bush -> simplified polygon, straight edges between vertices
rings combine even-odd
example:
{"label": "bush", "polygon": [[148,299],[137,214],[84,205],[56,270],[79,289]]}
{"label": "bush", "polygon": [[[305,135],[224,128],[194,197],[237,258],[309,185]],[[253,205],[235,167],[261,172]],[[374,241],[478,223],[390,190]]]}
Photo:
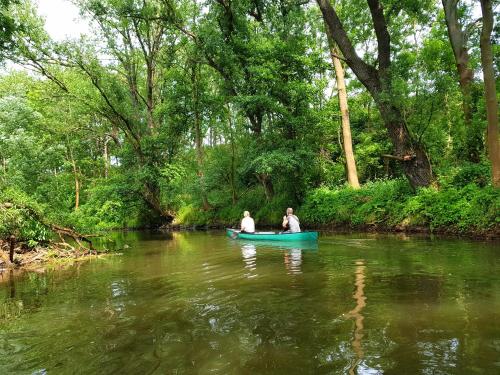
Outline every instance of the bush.
{"label": "bush", "polygon": [[181,207],[178,211],[173,224],[188,225],[207,225],[210,221],[209,213],[200,209],[200,208],[196,207],[192,204]]}
{"label": "bush", "polygon": [[140,213],[147,211],[143,206],[143,202],[138,198],[139,194],[130,188],[130,184],[124,178],[108,178],[110,179],[97,181],[93,186],[89,187],[86,193],[87,198],[83,203],[78,210],[71,212],[66,219],[67,224],[73,226],[79,230],[85,232],[91,232],[121,228],[136,227],[142,224],[141,218],[139,218]]}
{"label": "bush", "polygon": [[388,180],[386,181],[370,182],[358,190],[347,186],[335,189],[320,188],[308,195],[300,211],[303,221],[312,224],[326,224],[331,223],[356,226],[365,224],[392,223],[400,219],[401,201],[411,193],[411,189],[405,180]]}
{"label": "bush", "polygon": [[487,159],[480,163],[472,163],[464,162],[461,166],[448,168],[440,173],[439,183],[443,187],[464,187],[469,184],[475,184],[481,187],[486,187],[491,180],[491,174],[490,165]]}
{"label": "bush", "polygon": [[276,195],[270,202],[266,201],[265,195],[261,186],[257,186],[245,192],[234,205],[227,201],[219,206],[214,205],[210,211],[204,211],[197,205],[191,204],[181,207],[177,212],[174,224],[185,225],[199,225],[201,226],[211,224],[227,226],[232,226],[239,225],[245,210],[249,210],[256,223],[257,226],[266,226],[270,225],[277,226],[281,226],[281,221],[287,207],[294,206],[293,202],[285,195]]}
{"label": "bush", "polygon": [[393,180],[370,183],[357,190],[347,187],[335,189],[319,188],[308,195],[304,204],[300,210],[300,214],[304,223],[312,225],[330,224],[356,226],[376,224],[391,227],[400,225],[413,227],[418,226],[425,226],[432,230],[436,229],[456,232],[496,230],[500,225],[500,190],[489,186],[483,187],[470,183],[462,187],[448,187],[438,190],[432,187],[419,189],[415,194],[405,180]]}
{"label": "bush", "polygon": [[462,188],[449,188],[439,191],[433,188],[429,188],[421,189],[416,196],[410,198],[405,205],[404,215],[409,217],[413,223],[423,225],[428,225],[431,229],[456,230],[461,232],[475,230],[481,231],[491,229],[500,224],[500,191],[492,187],[481,188],[474,184],[469,184]]}
{"label": "bush", "polygon": [[26,242],[29,246],[34,247],[40,242],[44,242],[48,240],[52,234],[49,229],[34,218],[31,210],[42,211],[41,207],[35,202],[24,194],[16,189],[9,188],[0,190],[0,239],[6,239],[12,235],[16,237],[16,241],[21,241]]}

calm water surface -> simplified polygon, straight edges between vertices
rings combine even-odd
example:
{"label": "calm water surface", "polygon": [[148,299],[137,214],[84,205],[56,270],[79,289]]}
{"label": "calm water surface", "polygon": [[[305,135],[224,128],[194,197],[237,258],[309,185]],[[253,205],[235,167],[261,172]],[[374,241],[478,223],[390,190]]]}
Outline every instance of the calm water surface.
{"label": "calm water surface", "polygon": [[140,233],[120,234],[118,240],[131,246],[120,255],[92,261],[66,270],[24,275],[0,282],[0,374],[353,374],[500,374],[500,249],[497,243],[483,243],[460,240],[433,240],[409,237],[354,235],[322,235],[317,247],[288,245],[280,247],[267,243],[252,243],[226,238],[222,232],[154,235]]}

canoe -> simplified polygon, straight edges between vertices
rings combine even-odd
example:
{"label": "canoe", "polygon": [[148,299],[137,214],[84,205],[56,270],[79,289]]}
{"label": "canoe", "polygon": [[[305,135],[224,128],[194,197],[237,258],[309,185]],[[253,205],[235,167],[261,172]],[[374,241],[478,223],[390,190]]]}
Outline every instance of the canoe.
{"label": "canoe", "polygon": [[256,240],[277,241],[317,241],[318,237],[318,232],[309,231],[294,233],[267,232],[241,233],[235,229],[227,228],[226,232],[229,237],[236,239]]}

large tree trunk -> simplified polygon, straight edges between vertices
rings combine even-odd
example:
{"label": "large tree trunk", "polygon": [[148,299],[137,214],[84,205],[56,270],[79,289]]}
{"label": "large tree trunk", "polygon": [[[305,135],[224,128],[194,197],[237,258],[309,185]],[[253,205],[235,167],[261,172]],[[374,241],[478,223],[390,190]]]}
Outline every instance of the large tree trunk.
{"label": "large tree trunk", "polygon": [[329,36],[328,39],[329,45],[336,76],[336,80],[338,93],[339,105],[341,113],[341,119],[343,138],[343,145],[346,161],[347,176],[349,185],[354,188],[358,188],[360,187],[353,150],[348,106],[345,79],[344,68],[339,58],[340,54],[335,45],[333,40]]}
{"label": "large tree trunk", "polygon": [[421,147],[415,144],[402,118],[402,114],[397,108],[385,103],[380,103],[378,106],[389,133],[391,139],[394,146],[394,150],[396,155],[393,159],[398,160],[401,164],[403,170],[410,183],[414,187],[428,186],[431,182],[433,178],[431,165],[427,155]]}
{"label": "large tree trunk", "polygon": [[326,27],[326,31],[335,42],[344,56],[346,62],[360,81],[368,90],[376,103],[389,134],[396,154],[394,158],[401,161],[403,170],[413,188],[430,185],[432,181],[432,171],[430,162],[422,146],[413,140],[404,120],[401,114],[401,109],[390,99],[393,95],[391,83],[390,70],[391,59],[390,38],[382,7],[378,0],[367,0],[370,10],[377,39],[378,51],[378,69],[362,60],[358,55],[337,14],[330,4],[330,0],[316,0],[321,10]]}
{"label": "large tree trunk", "polygon": [[145,183],[143,191],[143,198],[146,204],[155,212],[166,222],[169,223],[173,221],[174,217],[174,213],[169,210],[164,208],[161,203],[160,198],[160,192],[159,187],[150,183]]}
{"label": "large tree trunk", "polygon": [[493,27],[493,21],[492,0],[481,0],[481,5],[483,17],[483,22],[480,40],[481,58],[484,80],[486,105],[488,126],[487,131],[488,154],[492,165],[492,171],[493,185],[500,188],[500,160],[498,103],[496,95],[496,91],[493,64],[493,55],[491,43],[491,34]]}
{"label": "large tree trunk", "polygon": [[469,60],[470,60],[466,42],[466,36],[463,31],[458,18],[457,0],[442,0],[449,39],[453,52],[459,77],[459,84],[462,95],[462,107],[466,129],[466,138],[464,142],[468,160],[476,163],[480,161],[480,152],[482,141],[479,132],[473,127],[472,118],[473,111],[472,92],[473,71],[470,66]]}

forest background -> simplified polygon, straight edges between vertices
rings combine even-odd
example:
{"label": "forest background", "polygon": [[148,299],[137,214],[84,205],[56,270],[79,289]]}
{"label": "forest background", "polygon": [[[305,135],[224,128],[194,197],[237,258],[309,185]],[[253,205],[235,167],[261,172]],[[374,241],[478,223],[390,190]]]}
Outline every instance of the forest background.
{"label": "forest background", "polygon": [[245,210],[249,210],[259,226],[279,226],[286,207],[295,207],[304,226],[370,227],[407,230],[422,229],[481,235],[500,233],[500,159],[498,127],[498,103],[500,60],[498,6],[491,1],[423,0],[341,0],[331,1],[267,0],[74,0],[93,32],[78,39],[52,40],[45,30],[35,2],[24,0],[0,0],[0,60],[5,64],[0,79],[0,237],[13,236],[34,246],[51,236],[49,222],[91,232],[110,229],[156,227],[163,225],[209,226],[235,225]]}

